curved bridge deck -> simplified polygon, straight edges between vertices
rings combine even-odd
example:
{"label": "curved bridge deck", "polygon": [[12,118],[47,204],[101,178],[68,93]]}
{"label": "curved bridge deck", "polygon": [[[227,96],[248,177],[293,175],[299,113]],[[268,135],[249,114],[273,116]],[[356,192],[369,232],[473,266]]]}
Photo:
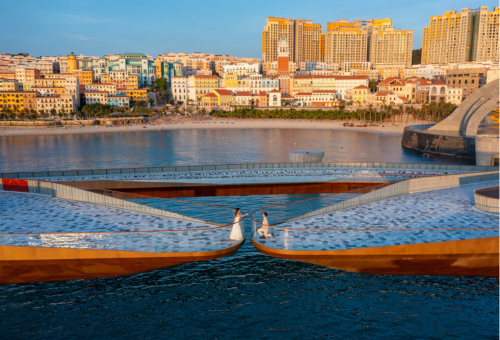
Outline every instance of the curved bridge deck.
{"label": "curved bridge deck", "polygon": [[16,283],[106,277],[126,275],[186,263],[220,258],[236,252],[245,241],[229,241],[230,228],[160,216],[83,202],[73,201],[47,196],[0,191],[0,206],[3,210],[0,222],[0,283]]}
{"label": "curved bridge deck", "polygon": [[[340,269],[377,274],[478,275],[479,271],[485,276],[498,276],[498,216],[485,214],[473,209],[474,201],[474,190],[498,184],[498,181],[471,184],[457,187],[398,196],[320,215],[277,225],[269,229],[276,236],[263,239],[253,232],[251,240],[256,247],[268,255],[318,264]],[[459,257],[463,263],[470,260],[483,262],[462,269],[456,262]],[[452,255],[445,271],[441,260],[449,256],[444,251],[451,251]],[[395,263],[406,258],[408,266],[403,268]],[[478,271],[478,266],[483,264],[488,267]],[[417,263],[424,260],[426,265],[422,266]],[[272,225],[272,216],[268,217]],[[485,240],[478,243],[478,239]]]}
{"label": "curved bridge deck", "polygon": [[[498,217],[481,213],[472,209],[474,200],[474,190],[488,186],[486,183],[478,183],[459,187],[399,196],[365,204],[360,206],[281,224],[277,226],[284,229],[272,228],[276,236],[272,239],[255,239],[257,243],[275,248],[287,250],[338,250],[369,247],[461,240],[473,238],[498,236],[498,229],[487,229],[498,224]],[[469,228],[460,230],[455,228]],[[268,217],[272,222],[272,216]]]}

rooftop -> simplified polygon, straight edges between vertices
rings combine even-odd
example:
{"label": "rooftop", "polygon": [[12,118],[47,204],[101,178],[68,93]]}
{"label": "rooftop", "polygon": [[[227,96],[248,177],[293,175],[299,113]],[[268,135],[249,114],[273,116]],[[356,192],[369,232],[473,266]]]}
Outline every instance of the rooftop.
{"label": "rooftop", "polygon": [[147,56],[141,53],[124,53],[120,56],[123,57],[142,57],[147,58]]}
{"label": "rooftop", "polygon": [[430,84],[431,86],[436,85],[448,85],[440,80],[436,80],[438,81],[433,82]]}
{"label": "rooftop", "polygon": [[233,92],[229,90],[225,89],[214,89],[214,91],[221,95],[228,95],[232,96],[233,94]]}
{"label": "rooftop", "polygon": [[89,84],[85,84],[85,86],[93,86],[97,85],[116,86],[116,84],[108,83],[93,83]]}
{"label": "rooftop", "polygon": [[192,76],[195,78],[203,78],[218,79],[219,77],[215,75],[201,75],[197,74]]}
{"label": "rooftop", "polygon": [[391,83],[391,82],[395,80],[404,81],[401,78],[397,77],[389,77],[383,80],[383,81],[378,84],[381,85],[387,85]]}
{"label": "rooftop", "polygon": [[236,96],[251,96],[251,92],[249,91],[236,91]]}

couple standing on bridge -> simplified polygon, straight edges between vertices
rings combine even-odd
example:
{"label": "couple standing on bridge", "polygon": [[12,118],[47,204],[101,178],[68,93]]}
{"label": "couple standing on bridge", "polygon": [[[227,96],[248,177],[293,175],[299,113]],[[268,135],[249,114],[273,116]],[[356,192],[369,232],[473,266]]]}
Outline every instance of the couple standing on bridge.
{"label": "couple standing on bridge", "polygon": [[[240,208],[236,208],[235,216],[233,225],[231,233],[229,239],[232,240],[243,240],[244,236],[243,237],[244,232],[240,224],[240,222],[244,217],[248,215],[242,213]],[[267,218],[267,213],[264,211],[263,216],[262,227],[257,230],[260,235],[260,238],[263,239],[270,236],[274,237],[274,233],[268,234],[269,226]]]}

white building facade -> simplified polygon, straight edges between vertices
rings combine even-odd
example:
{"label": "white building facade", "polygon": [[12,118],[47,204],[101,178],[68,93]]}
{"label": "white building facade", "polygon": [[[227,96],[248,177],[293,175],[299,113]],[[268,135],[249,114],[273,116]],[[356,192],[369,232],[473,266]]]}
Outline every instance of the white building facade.
{"label": "white building facade", "polygon": [[[184,102],[188,99],[187,80],[189,78],[182,76],[175,76],[171,78],[171,86],[169,90],[170,92],[170,98],[175,101],[180,101]],[[193,100],[196,98],[192,98]]]}
{"label": "white building facade", "polygon": [[261,64],[259,63],[234,63],[236,64],[224,65],[223,67],[223,71],[224,75],[228,74],[243,75],[241,76],[247,75],[251,75],[260,74],[261,72]]}

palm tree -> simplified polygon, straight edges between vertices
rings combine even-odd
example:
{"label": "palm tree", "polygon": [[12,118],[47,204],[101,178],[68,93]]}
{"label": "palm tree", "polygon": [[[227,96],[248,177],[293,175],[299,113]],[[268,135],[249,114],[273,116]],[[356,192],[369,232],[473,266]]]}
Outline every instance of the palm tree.
{"label": "palm tree", "polygon": [[[387,107],[387,111],[386,111],[388,116],[391,115],[393,115],[393,109],[391,105],[388,105]],[[393,116],[393,120],[394,122],[394,118]]]}
{"label": "palm tree", "polygon": [[15,114],[13,119],[15,119],[18,115],[20,111],[19,111],[18,107],[15,107],[14,110],[14,114]]}
{"label": "palm tree", "polygon": [[9,108],[3,108],[3,113],[4,121],[7,117],[8,116],[9,116],[11,111],[13,111]]}
{"label": "palm tree", "polygon": [[437,111],[437,104],[436,102],[432,102],[430,105],[430,106],[432,121],[434,124],[435,120],[434,115]]}
{"label": "palm tree", "polygon": [[29,113],[29,110],[26,108],[22,108],[24,109],[20,112],[20,116],[22,120],[23,119],[24,120]]}
{"label": "palm tree", "polygon": [[89,110],[89,106],[87,105],[83,105],[85,106],[82,106],[80,110],[85,114],[88,114]]}
{"label": "palm tree", "polygon": [[421,120],[426,120],[425,117],[425,116],[427,105],[425,102],[424,104],[422,104],[419,111],[420,111],[419,114],[420,116],[421,114],[422,118]]}
{"label": "palm tree", "polygon": [[361,120],[361,116],[363,115],[363,111],[365,110],[358,110],[360,109],[356,110],[356,112],[358,115],[358,120],[362,121]]}

